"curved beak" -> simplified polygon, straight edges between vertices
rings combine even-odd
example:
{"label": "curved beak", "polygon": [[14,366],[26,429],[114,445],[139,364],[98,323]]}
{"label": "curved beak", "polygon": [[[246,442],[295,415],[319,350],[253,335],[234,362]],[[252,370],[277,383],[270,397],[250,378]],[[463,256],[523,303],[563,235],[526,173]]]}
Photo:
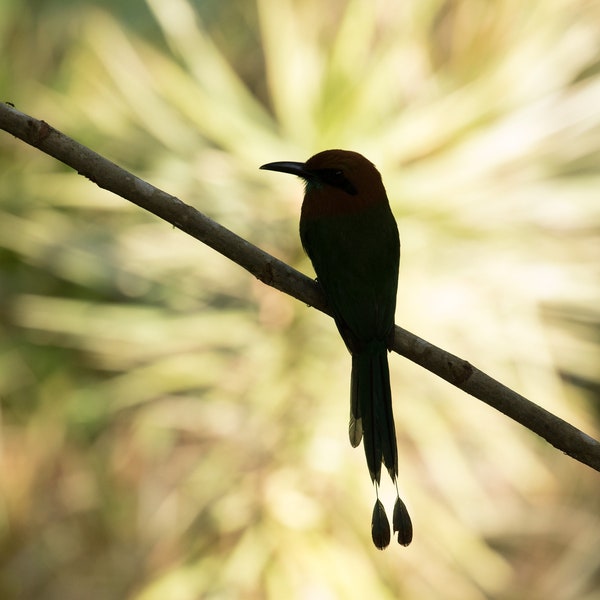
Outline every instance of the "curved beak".
{"label": "curved beak", "polygon": [[260,169],[282,172],[292,174],[305,179],[311,174],[306,169],[305,163],[297,162],[283,161],[281,162],[274,162],[265,164],[260,167]]}

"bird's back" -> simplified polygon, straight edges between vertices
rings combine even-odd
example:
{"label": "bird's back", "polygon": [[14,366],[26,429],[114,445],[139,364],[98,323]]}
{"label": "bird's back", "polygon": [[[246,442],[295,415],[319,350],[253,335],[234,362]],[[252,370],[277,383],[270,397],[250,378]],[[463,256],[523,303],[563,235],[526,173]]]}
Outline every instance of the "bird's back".
{"label": "bird's back", "polygon": [[388,202],[368,206],[359,212],[319,217],[302,216],[300,230],[303,245],[312,262],[340,331],[350,351],[354,352],[362,345],[372,340],[385,340],[393,327],[396,301],[400,247],[397,227]]}

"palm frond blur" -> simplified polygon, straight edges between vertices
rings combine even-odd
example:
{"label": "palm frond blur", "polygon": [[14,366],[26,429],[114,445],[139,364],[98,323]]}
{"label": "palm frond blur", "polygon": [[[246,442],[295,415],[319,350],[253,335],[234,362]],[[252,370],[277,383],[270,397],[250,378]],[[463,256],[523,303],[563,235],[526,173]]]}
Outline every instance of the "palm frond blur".
{"label": "palm frond blur", "polygon": [[[4,134],[0,139],[0,392],[2,424],[0,443],[0,597],[5,598],[330,598],[402,598],[479,600],[485,598],[593,599],[600,575],[600,527],[597,474],[554,450],[522,428],[397,356],[391,360],[403,495],[413,516],[416,538],[407,551],[395,546],[381,554],[371,546],[369,524],[373,495],[362,452],[346,442],[350,361],[330,319],[255,281],[233,263]],[[44,120],[187,202],[296,267],[311,273],[296,232],[302,187],[292,179],[257,171],[260,164],[274,160],[301,160],[327,147],[361,151],[381,169],[399,224],[403,249],[396,322],[463,358],[591,434],[598,434],[600,375],[600,284],[597,252],[600,234],[600,4],[582,0],[369,2],[262,0],[252,3],[149,0],[145,3],[2,3],[0,13],[2,99]],[[395,491],[383,487],[382,500],[390,510]]]}

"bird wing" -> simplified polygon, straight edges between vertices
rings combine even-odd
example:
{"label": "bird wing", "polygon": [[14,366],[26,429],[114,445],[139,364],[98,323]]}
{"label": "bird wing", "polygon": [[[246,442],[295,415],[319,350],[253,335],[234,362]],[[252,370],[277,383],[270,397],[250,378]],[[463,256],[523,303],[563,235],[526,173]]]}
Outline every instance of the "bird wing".
{"label": "bird wing", "polygon": [[302,243],[314,266],[318,280],[323,288],[337,326],[350,352],[356,352],[363,344],[373,340],[386,340],[394,325],[400,247],[397,227],[388,205],[371,206],[362,213],[309,220],[302,224],[301,233]]}

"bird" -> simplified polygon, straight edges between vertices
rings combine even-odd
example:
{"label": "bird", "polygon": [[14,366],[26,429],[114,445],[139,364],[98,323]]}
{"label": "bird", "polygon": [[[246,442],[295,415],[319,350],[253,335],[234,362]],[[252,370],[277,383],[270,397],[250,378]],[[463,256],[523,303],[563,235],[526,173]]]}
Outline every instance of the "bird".
{"label": "bird", "polygon": [[376,547],[382,550],[390,543],[390,525],[378,492],[383,463],[396,487],[397,496],[392,519],[394,533],[398,532],[398,542],[406,547],[412,540],[413,532],[411,519],[398,491],[398,455],[387,353],[393,340],[400,254],[400,243],[398,230],[379,171],[371,162],[359,153],[347,150],[333,149],[319,152],[304,162],[281,161],[264,164],[260,169],[289,173],[302,178],[305,188],[299,226],[301,243],[311,262],[338,330],[351,356],[350,413],[349,436],[352,447],[357,447],[363,441],[367,465],[377,495],[371,522],[371,535]]}

